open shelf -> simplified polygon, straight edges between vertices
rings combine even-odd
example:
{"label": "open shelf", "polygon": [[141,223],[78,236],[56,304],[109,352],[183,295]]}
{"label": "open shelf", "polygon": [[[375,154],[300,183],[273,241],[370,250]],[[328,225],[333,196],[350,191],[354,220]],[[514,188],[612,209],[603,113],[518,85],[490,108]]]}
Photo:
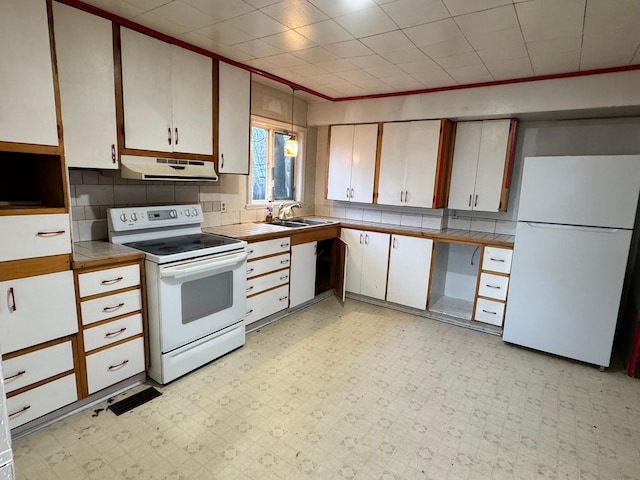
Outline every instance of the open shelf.
{"label": "open shelf", "polygon": [[442,296],[436,300],[434,304],[429,309],[430,312],[444,314],[466,320],[471,320],[473,311],[473,301],[452,297]]}

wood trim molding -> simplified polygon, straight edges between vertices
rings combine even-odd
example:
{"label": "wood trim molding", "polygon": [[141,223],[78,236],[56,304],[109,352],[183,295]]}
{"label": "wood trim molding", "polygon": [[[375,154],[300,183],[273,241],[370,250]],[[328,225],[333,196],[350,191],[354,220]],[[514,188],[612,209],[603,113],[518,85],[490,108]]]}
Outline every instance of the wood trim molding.
{"label": "wood trim molding", "polygon": [[61,255],[55,255],[51,256],[0,262],[0,281],[14,280],[34,276],[66,271],[71,269],[71,263],[70,254],[63,254]]}

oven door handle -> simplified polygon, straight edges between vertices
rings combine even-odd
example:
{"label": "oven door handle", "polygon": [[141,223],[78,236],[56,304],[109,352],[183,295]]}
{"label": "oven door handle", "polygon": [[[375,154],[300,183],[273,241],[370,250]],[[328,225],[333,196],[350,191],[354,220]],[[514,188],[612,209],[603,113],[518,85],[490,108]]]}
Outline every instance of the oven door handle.
{"label": "oven door handle", "polygon": [[247,253],[243,252],[219,258],[197,261],[187,264],[161,268],[160,273],[160,277],[165,278],[173,278],[177,279],[208,272],[212,273],[220,270],[224,270],[233,265],[244,262],[247,257]]}

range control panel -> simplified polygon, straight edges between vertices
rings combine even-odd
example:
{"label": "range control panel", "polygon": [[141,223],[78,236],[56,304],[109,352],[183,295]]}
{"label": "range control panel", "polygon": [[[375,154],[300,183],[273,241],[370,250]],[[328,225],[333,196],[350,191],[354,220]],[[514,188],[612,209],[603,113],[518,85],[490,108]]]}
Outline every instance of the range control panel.
{"label": "range control panel", "polygon": [[191,204],[187,205],[155,206],[112,208],[108,210],[109,231],[125,231],[163,227],[182,226],[198,224],[203,223],[203,214],[201,204]]}

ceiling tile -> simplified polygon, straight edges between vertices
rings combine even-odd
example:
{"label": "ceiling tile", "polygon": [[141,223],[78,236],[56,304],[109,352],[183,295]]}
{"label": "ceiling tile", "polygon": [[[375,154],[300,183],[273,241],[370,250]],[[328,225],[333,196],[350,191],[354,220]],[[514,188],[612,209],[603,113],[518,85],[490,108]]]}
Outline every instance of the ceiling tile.
{"label": "ceiling tile", "polygon": [[436,59],[448,56],[474,51],[473,47],[468,42],[465,38],[460,39],[460,40],[444,42],[423,47],[420,49],[431,58]]}
{"label": "ceiling tile", "polygon": [[512,0],[443,0],[451,15],[456,16],[490,9],[505,5],[511,4]]}
{"label": "ceiling tile", "polygon": [[270,5],[278,2],[280,0],[244,0],[244,2],[258,9],[266,7]]}
{"label": "ceiling tile", "polygon": [[354,39],[349,33],[333,20],[327,20],[315,24],[306,26],[296,29],[296,31],[319,45],[328,44]]}
{"label": "ceiling tile", "polygon": [[[615,31],[611,31],[594,34],[585,34],[583,38],[581,57],[581,70],[596,68],[605,68],[618,65],[629,65],[637,52],[638,42],[637,38],[630,37],[626,31],[617,32]],[[584,65],[588,59],[588,66]]]}
{"label": "ceiling tile", "polygon": [[336,18],[336,21],[346,30],[356,38],[360,38],[378,34],[395,30],[399,27],[391,20],[379,6],[375,6],[370,8]]}
{"label": "ceiling tile", "polygon": [[405,72],[396,66],[390,63],[385,64],[387,65],[382,65],[374,67],[370,67],[363,69],[372,75],[377,78],[383,79],[392,76],[399,75]]}
{"label": "ceiling tile", "polygon": [[466,53],[445,57],[438,59],[436,63],[446,70],[453,68],[476,65],[483,63],[479,56],[474,52]]}
{"label": "ceiling tile", "polygon": [[178,37],[178,38],[190,44],[204,49],[221,56],[240,62],[244,62],[253,59],[254,57],[233,47],[224,46],[197,32],[188,32]]}
{"label": "ceiling tile", "polygon": [[347,58],[359,56],[368,55],[373,53],[368,47],[358,40],[351,40],[325,45],[324,48],[341,58]]}
{"label": "ceiling tile", "polygon": [[208,26],[198,30],[197,33],[205,36],[213,41],[213,45],[218,44],[227,45],[227,46],[252,40],[252,36],[225,22],[221,22],[213,25]]}
{"label": "ceiling tile", "polygon": [[394,31],[360,39],[366,45],[373,51],[378,54],[392,52],[411,48],[415,48],[412,42],[399,30]]}
{"label": "ceiling tile", "polygon": [[465,66],[448,69],[445,71],[458,82],[462,84],[469,84],[493,81],[493,78],[484,65],[480,64],[480,65]]}
{"label": "ceiling tile", "polygon": [[402,30],[407,36],[417,47],[421,47],[451,41],[466,41],[464,36],[453,19],[446,19],[431,23]]}
{"label": "ceiling tile", "polygon": [[301,50],[294,52],[294,55],[310,63],[324,62],[338,59],[338,57],[332,53],[321,47],[312,47],[312,48]]}
{"label": "ceiling tile", "polygon": [[129,19],[144,12],[143,9],[123,0],[86,0],[85,3],[95,6],[101,9],[125,18]]}
{"label": "ceiling tile", "polygon": [[638,32],[638,26],[640,23],[640,3],[636,0],[616,0],[613,2],[610,0],[589,0],[586,11],[585,24],[585,34],[591,34],[604,31],[615,31],[626,30],[631,33]]}
{"label": "ceiling tile", "polygon": [[399,27],[404,28],[436,21],[450,17],[449,13],[443,4],[441,0],[397,0],[382,6],[384,10]]}
{"label": "ceiling tile", "polygon": [[195,30],[214,23],[216,19],[204,13],[190,5],[180,0],[176,0],[153,10],[154,14],[164,17],[169,21],[185,27],[188,31]]}
{"label": "ceiling tile", "polygon": [[442,70],[420,73],[410,75],[422,84],[423,88],[436,88],[446,86],[451,86],[456,85],[459,83],[448,74]]}
{"label": "ceiling tile", "polygon": [[636,51],[636,53],[631,63],[632,65],[639,64],[640,64],[640,44],[638,48]]}
{"label": "ceiling tile", "polygon": [[472,35],[482,34],[495,31],[516,28],[520,29],[514,6],[510,5],[474,13],[459,16],[454,19],[461,30],[468,38]]}
{"label": "ceiling tile", "polygon": [[204,13],[205,13],[220,20],[224,20],[248,13],[255,10],[253,9],[255,8],[241,0],[217,0],[213,2],[209,0],[183,0]]}
{"label": "ceiling tile", "polygon": [[287,30],[287,27],[276,21],[260,11],[256,11],[258,10],[233,18],[227,21],[227,23],[235,27],[252,35],[253,37],[258,38],[278,33]]}
{"label": "ceiling tile", "polygon": [[327,72],[313,64],[307,63],[303,63],[303,64],[296,66],[289,67],[289,70],[294,74],[303,77],[308,77],[320,75],[325,75]]}
{"label": "ceiling tile", "polygon": [[256,39],[249,41],[234,45],[239,51],[249,54],[257,58],[272,56],[283,52],[280,49],[268,44],[262,40]]}
{"label": "ceiling tile", "polygon": [[519,21],[521,25],[541,25],[546,24],[551,20],[561,20],[566,22],[578,19],[582,23],[584,17],[586,0],[564,0],[560,1],[554,0],[531,0],[526,2],[516,4],[515,6]]}
{"label": "ceiling tile", "polygon": [[389,61],[394,64],[407,64],[407,63],[419,61],[426,58],[426,54],[417,48],[413,47],[413,48],[401,50],[393,52],[385,53],[381,54],[381,56]]}
{"label": "ceiling tile", "polygon": [[274,35],[262,38],[263,41],[278,48],[283,51],[288,51],[292,52],[313,47],[315,44],[303,36],[293,30],[290,30]]}
{"label": "ceiling tile", "polygon": [[380,56],[376,55],[366,55],[368,56],[356,57],[350,58],[350,62],[357,66],[361,68],[376,68],[380,67],[382,68],[393,65],[388,61]]}
{"label": "ceiling tile", "polygon": [[529,77],[534,75],[534,73],[528,55],[527,57],[491,62],[486,62],[485,65],[487,69],[496,80],[500,80]]}
{"label": "ceiling tile", "polygon": [[513,60],[521,58],[528,57],[528,50],[522,42],[511,42],[502,44],[500,48],[490,48],[477,50],[477,53],[483,62],[492,62]]}
{"label": "ceiling tile", "polygon": [[266,57],[258,60],[265,62],[265,69],[269,70],[274,68],[285,68],[294,66],[298,66],[304,64],[304,61],[300,59],[289,53],[283,53],[272,56]]}
{"label": "ceiling tile", "polygon": [[144,13],[133,18],[133,21],[139,24],[157,31],[162,32],[168,35],[176,37],[182,35],[191,29],[171,21],[164,16],[158,14],[151,10],[150,12]]}
{"label": "ceiling tile", "polygon": [[[139,8],[145,12],[156,8],[161,6],[167,3],[167,0],[127,0],[127,3],[131,4]],[[93,2],[89,2],[90,3],[94,4]]]}
{"label": "ceiling tile", "polygon": [[376,5],[376,3],[372,0],[308,0],[320,10],[330,17],[336,17],[368,8]]}
{"label": "ceiling tile", "polygon": [[354,70],[338,73],[338,76],[351,83],[356,83],[371,80],[375,78],[369,73],[361,69],[356,69]]}
{"label": "ceiling tile", "polygon": [[524,42],[521,31],[518,27],[501,30],[470,34],[468,38],[470,45],[476,50],[490,49],[494,48],[499,49],[514,43],[524,45]]}
{"label": "ceiling tile", "polygon": [[305,0],[283,0],[279,2],[262,9],[262,11],[274,19],[291,28],[296,28],[326,20],[328,19],[327,15]]}
{"label": "ceiling tile", "polygon": [[402,64],[398,64],[398,67],[409,74],[426,73],[436,71],[441,71],[442,69],[439,65],[432,60],[425,57],[424,59],[407,63]]}
{"label": "ceiling tile", "polygon": [[530,56],[534,56],[538,57],[543,56],[550,52],[554,53],[572,51],[580,51],[582,44],[582,35],[575,35],[571,36],[561,37],[556,38],[529,42],[528,40],[526,44]]}
{"label": "ceiling tile", "polygon": [[385,78],[385,83],[391,87],[396,91],[406,91],[417,90],[422,88],[422,84],[417,80],[408,74],[403,74],[399,75],[391,76]]}
{"label": "ceiling tile", "polygon": [[575,72],[579,70],[580,66],[580,50],[573,51],[549,52],[539,56],[534,56],[530,55],[530,59],[534,70],[535,75],[546,75],[569,72]]}
{"label": "ceiling tile", "polygon": [[358,67],[346,60],[342,59],[333,60],[322,62],[316,62],[315,65],[324,70],[328,72],[338,74],[342,72],[346,72],[352,70],[358,69]]}

